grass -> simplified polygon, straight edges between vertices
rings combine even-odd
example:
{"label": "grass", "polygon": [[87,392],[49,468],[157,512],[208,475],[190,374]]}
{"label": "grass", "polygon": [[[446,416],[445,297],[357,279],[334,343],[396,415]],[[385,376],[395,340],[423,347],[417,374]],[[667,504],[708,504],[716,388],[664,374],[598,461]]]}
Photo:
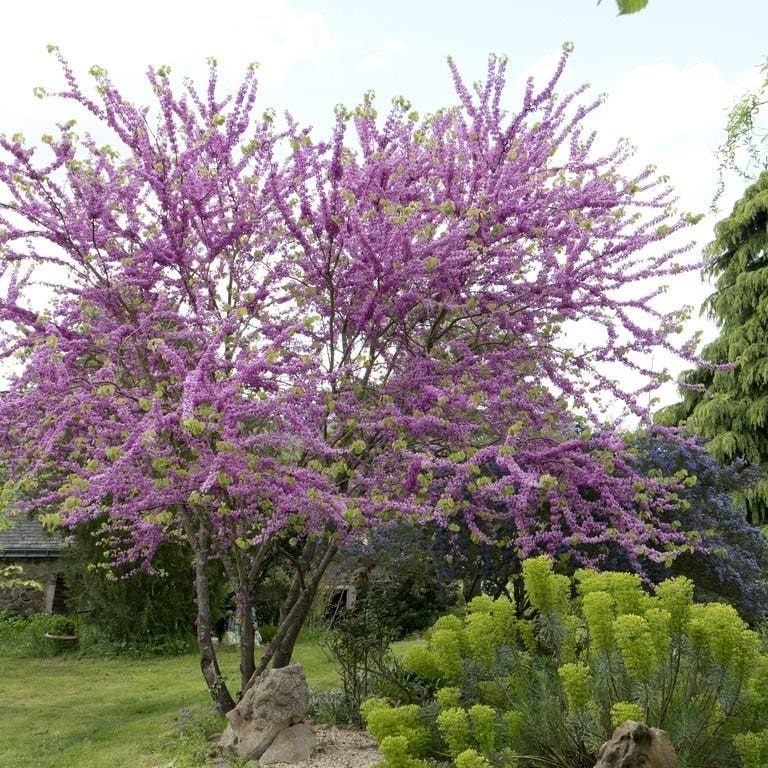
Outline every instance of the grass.
{"label": "grass", "polygon": [[[185,732],[207,729],[212,732],[221,731],[224,722],[210,713],[210,703],[195,653],[180,656],[133,659],[79,658],[72,653],[48,658],[0,656],[0,765],[20,768],[149,768],[173,764],[178,768],[184,765]],[[300,640],[294,658],[304,664],[311,690],[319,690],[338,685],[338,676],[326,653],[311,635]],[[239,688],[238,655],[235,649],[221,649],[221,666],[233,693]],[[190,766],[200,764],[188,756]],[[190,750],[194,747],[195,739],[189,739]]]}

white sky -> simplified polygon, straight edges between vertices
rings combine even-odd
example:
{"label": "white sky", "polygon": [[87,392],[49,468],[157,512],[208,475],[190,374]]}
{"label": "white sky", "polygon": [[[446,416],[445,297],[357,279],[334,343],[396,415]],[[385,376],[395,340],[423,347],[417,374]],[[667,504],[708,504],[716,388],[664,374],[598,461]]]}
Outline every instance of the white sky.
{"label": "white sky", "polygon": [[[249,61],[259,61],[264,107],[289,108],[301,123],[312,123],[322,130],[330,124],[335,103],[356,104],[365,90],[374,89],[382,112],[394,95],[404,94],[422,114],[455,101],[445,57],[452,54],[467,82],[483,78],[489,52],[508,55],[510,78],[520,75],[519,86],[529,72],[549,75],[565,40],[576,45],[564,80],[569,87],[589,82],[595,94],[608,93],[608,103],[599,110],[595,125],[606,138],[626,136],[638,147],[638,160],[657,165],[679,191],[681,209],[707,213],[717,180],[714,151],[722,139],[726,108],[750,85],[758,83],[758,68],[768,53],[768,1],[759,0],[651,0],[644,13],[619,18],[614,0],[519,0],[390,0],[384,4],[349,0],[219,0],[214,3],[135,0],[122,4],[89,0],[34,0],[3,5],[0,52],[0,133],[23,132],[33,143],[55,123],[70,117],[59,102],[34,99],[31,89],[39,84],[54,89],[61,83],[56,62],[45,50],[48,43],[57,44],[84,81],[92,64],[107,68],[115,83],[139,101],[150,98],[143,76],[148,65],[170,64],[175,75],[202,79],[208,55],[218,58],[222,84],[234,90]],[[673,288],[672,300],[698,305],[707,292],[695,276]],[[709,241],[716,218],[708,214],[694,233],[702,245]],[[723,199],[725,211],[742,189],[736,184]],[[510,92],[510,108],[518,104]]]}

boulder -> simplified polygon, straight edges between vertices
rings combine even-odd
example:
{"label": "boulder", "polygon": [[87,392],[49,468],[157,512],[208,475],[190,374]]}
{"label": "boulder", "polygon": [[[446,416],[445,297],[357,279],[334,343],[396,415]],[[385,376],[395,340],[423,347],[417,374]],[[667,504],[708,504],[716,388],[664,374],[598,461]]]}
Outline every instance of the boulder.
{"label": "boulder", "polygon": [[597,755],[598,759],[594,768],[679,768],[679,763],[676,753],[666,732],[657,728],[652,728],[641,722],[627,721],[613,732],[612,737],[602,745]]}
{"label": "boulder", "polygon": [[[219,742],[219,747],[234,749],[243,760],[261,760],[264,754],[283,731],[305,721],[309,703],[309,691],[303,668],[299,663],[278,669],[267,669],[246,692],[236,707],[226,714],[228,723]],[[300,751],[298,744],[307,744],[306,732],[301,729],[285,735],[275,747],[286,751],[292,743],[296,751]]]}
{"label": "boulder", "polygon": [[309,761],[316,742],[314,734],[307,724],[300,723],[281,730],[259,759],[259,764],[263,766],[279,763],[295,764]]}

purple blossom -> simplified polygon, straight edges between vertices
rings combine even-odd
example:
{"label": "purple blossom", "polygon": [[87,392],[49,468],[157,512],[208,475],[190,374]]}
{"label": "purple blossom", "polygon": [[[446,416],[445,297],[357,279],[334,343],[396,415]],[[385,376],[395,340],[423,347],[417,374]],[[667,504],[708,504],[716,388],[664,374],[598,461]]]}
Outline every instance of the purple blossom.
{"label": "purple blossom", "polygon": [[[339,117],[328,140],[318,140],[291,120],[282,132],[256,110],[257,83],[251,70],[233,99],[218,97],[214,66],[205,92],[175,88],[164,71],[148,71],[156,102],[151,108],[134,106],[99,72],[97,95],[88,97],[62,58],[65,88],[56,95],[112,131],[112,150],[62,124],[45,160],[19,142],[0,137],[0,263],[6,288],[0,304],[0,351],[19,368],[0,404],[4,457],[22,509],[59,512],[64,526],[105,515],[127,546],[117,556],[149,562],[160,540],[182,536],[223,562],[235,579],[243,557],[264,557],[265,547],[322,540],[336,546],[365,528],[403,518],[445,521],[458,513],[477,536],[493,535],[492,517],[513,522],[519,554],[570,550],[578,560],[600,564],[600,544],[623,547],[632,563],[680,544],[682,537],[658,517],[674,503],[673,489],[638,475],[615,428],[604,425],[594,394],[619,399],[640,417],[647,416],[635,395],[654,382],[637,357],[657,348],[676,351],[670,334],[680,317],[656,305],[665,279],[690,250],[677,236],[687,224],[671,212],[672,192],[649,171],[625,177],[626,145],[600,156],[582,125],[600,102],[583,102],[584,90],[554,98],[565,55],[552,79],[539,91],[531,80],[518,113],[504,100],[505,61],[491,58],[486,82],[472,93],[450,64],[460,104],[417,121],[399,105],[380,124],[369,104]],[[57,288],[45,312],[28,308],[41,276]],[[603,330],[600,345],[573,345],[572,333],[583,324]],[[490,480],[481,470],[491,460],[505,471]]]}

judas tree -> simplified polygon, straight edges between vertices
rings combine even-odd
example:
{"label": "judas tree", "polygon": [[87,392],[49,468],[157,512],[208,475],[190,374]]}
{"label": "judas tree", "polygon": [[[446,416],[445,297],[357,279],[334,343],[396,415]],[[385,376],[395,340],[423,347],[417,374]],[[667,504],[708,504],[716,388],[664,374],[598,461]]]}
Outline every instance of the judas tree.
{"label": "judas tree", "polygon": [[[217,665],[210,628],[209,564],[219,559],[236,592],[243,629],[242,685],[267,664],[285,665],[323,574],[341,546],[365,530],[411,518],[451,526],[457,514],[477,539],[493,535],[489,520],[512,522],[508,545],[522,557],[542,552],[596,565],[618,545],[637,566],[640,557],[663,558],[685,538],[658,516],[676,502],[665,481],[641,477],[594,399],[600,394],[643,415],[636,396],[655,385],[643,360],[659,346],[669,350],[681,316],[656,302],[687,249],[675,239],[687,222],[673,212],[670,189],[649,170],[626,174],[627,146],[600,153],[584,126],[599,102],[583,101],[583,89],[559,98],[555,90],[567,56],[541,91],[529,82],[517,112],[504,105],[505,61],[491,58],[485,83],[468,90],[451,63],[458,104],[421,119],[402,98],[380,122],[370,95],[352,112],[340,108],[331,135],[320,139],[288,117],[283,128],[256,108],[256,80],[250,71],[232,99],[219,98],[214,64],[205,91],[174,87],[166,68],[148,71],[156,101],[152,109],[127,102],[102,70],[95,70],[96,96],[89,96],[62,59],[66,87],[57,94],[87,114],[95,129],[79,136],[69,121],[47,138],[47,159],[18,137],[2,138],[0,248],[3,268],[2,353],[14,365],[0,409],[5,459],[12,472],[5,494],[21,509],[49,515],[66,527],[97,519],[113,565],[149,568],[160,541],[184,539],[193,555],[202,670],[220,707],[233,705]],[[276,635],[258,667],[254,661],[249,605],[264,566],[278,556],[294,574]],[[503,470],[491,477],[483,470],[491,461]],[[48,289],[48,303],[39,305],[40,285]]]}
{"label": "judas tree", "polygon": [[[491,58],[485,83],[470,92],[451,63],[459,104],[421,120],[402,99],[380,125],[371,96],[352,112],[339,109],[335,133],[327,143],[311,143],[308,131],[294,131],[288,175],[296,184],[292,197],[275,199],[285,222],[294,300],[305,316],[303,329],[291,337],[291,348],[318,361],[326,405],[315,453],[331,447],[339,453],[329,471],[354,499],[352,524],[386,520],[414,509],[448,526],[457,512],[479,540],[487,536],[485,520],[506,518],[515,524],[511,543],[524,558],[533,552],[572,553],[577,560],[600,562],[602,544],[615,540],[629,552],[655,548],[676,537],[652,515],[655,506],[669,501],[663,486],[644,482],[626,459],[623,439],[612,429],[590,430],[601,418],[592,405],[595,392],[611,395],[642,413],[635,397],[605,371],[652,386],[642,355],[659,346],[667,348],[683,313],[664,314],[653,302],[664,291],[663,278],[682,269],[677,261],[688,246],[645,252],[686,225],[671,215],[669,191],[649,170],[629,179],[621,175],[626,146],[601,157],[581,127],[596,104],[579,104],[580,91],[559,100],[553,92],[566,57],[550,83],[537,93],[530,81],[519,112],[509,114],[502,107],[505,61]],[[500,469],[494,476],[484,470],[491,462]]]}

